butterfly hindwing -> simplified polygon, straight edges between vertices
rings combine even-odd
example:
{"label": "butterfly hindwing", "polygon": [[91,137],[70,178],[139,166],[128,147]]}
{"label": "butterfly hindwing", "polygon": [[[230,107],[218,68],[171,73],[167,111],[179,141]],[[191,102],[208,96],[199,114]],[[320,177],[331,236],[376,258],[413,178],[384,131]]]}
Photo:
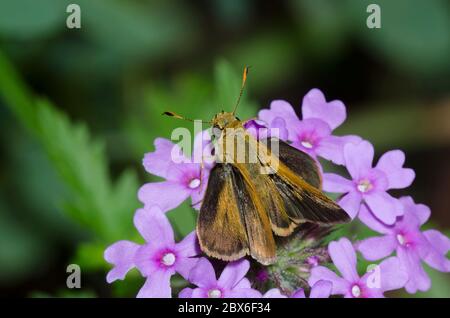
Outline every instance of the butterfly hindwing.
{"label": "butterfly hindwing", "polygon": [[278,143],[278,157],[281,162],[295,173],[299,175],[307,182],[316,188],[321,189],[322,181],[320,171],[316,161],[307,154],[276,138],[272,137],[272,138],[259,140],[264,144],[267,145],[270,150],[272,142]]}
{"label": "butterfly hindwing", "polygon": [[271,177],[273,179],[278,191],[282,195],[285,208],[289,216],[294,220],[301,223],[306,222],[314,223],[325,226],[329,226],[337,224],[349,222],[350,220],[348,215],[339,205],[329,198],[318,189],[306,182],[303,178],[281,163],[277,174],[272,174]]}
{"label": "butterfly hindwing", "polygon": [[331,225],[348,222],[350,220],[347,213],[334,202],[320,191],[321,185],[320,171],[315,160],[305,153],[277,139],[273,138],[261,141],[270,148],[271,141],[278,142],[278,152],[279,166],[277,172],[268,175],[272,182],[268,188],[273,195],[271,197],[273,202],[278,202],[280,196],[283,203],[281,208],[279,204],[275,204],[278,208],[271,215],[272,226],[275,233],[282,236],[291,232],[286,226],[280,230],[280,224],[279,219],[285,219],[286,213],[294,224],[289,227],[292,228],[300,223],[307,222],[316,223],[322,225]]}

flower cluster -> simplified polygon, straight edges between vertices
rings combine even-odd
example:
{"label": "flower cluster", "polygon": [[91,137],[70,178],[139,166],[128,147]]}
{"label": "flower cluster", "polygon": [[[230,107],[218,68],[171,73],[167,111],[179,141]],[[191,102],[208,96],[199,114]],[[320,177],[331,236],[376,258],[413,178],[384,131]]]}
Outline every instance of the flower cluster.
{"label": "flower cluster", "polygon": [[[277,128],[277,137],[316,159],[321,158],[346,168],[349,178],[332,173],[323,173],[323,191],[341,194],[337,202],[361,226],[366,226],[381,235],[353,242],[344,237],[332,242],[322,249],[327,256],[311,253],[318,250],[304,248],[305,265],[297,265],[300,271],[306,272],[309,298],[328,297],[332,295],[341,295],[345,297],[383,297],[383,292],[404,288],[410,293],[428,290],[432,285],[422,266],[423,261],[434,269],[444,272],[450,272],[450,262],[446,256],[450,248],[450,239],[436,230],[420,231],[421,226],[429,219],[430,211],[425,205],[417,204],[409,197],[396,198],[389,193],[389,189],[402,189],[411,185],[415,177],[414,170],[403,167],[406,155],[400,150],[391,150],[382,155],[374,167],[374,147],[367,141],[355,135],[337,136],[332,132],[346,120],[346,107],[340,100],[328,101],[320,90],[312,89],[303,99],[300,119],[290,104],[280,100],[273,101],[268,109],[260,110],[258,119],[244,123],[248,132],[258,138],[267,137],[271,128]],[[261,275],[251,275],[250,261],[243,259],[225,264],[218,279],[213,260],[201,255],[195,231],[176,244],[172,228],[165,214],[190,197],[194,208],[198,210],[205,192],[211,165],[199,163],[192,157],[187,157],[180,148],[169,140],[158,137],[155,141],[155,151],[145,155],[143,162],[146,171],[165,180],[141,186],[138,196],[144,207],[137,211],[134,218],[135,226],[146,242],[142,245],[127,241],[118,241],[105,250],[104,259],[115,266],[106,276],[109,283],[124,278],[129,270],[136,267],[146,280],[137,297],[169,297],[173,295],[170,284],[170,277],[178,272],[190,285],[179,292],[178,296],[186,298],[213,297],[236,297],[305,298],[305,289],[301,288],[288,292],[279,285],[264,290],[255,288]],[[204,153],[204,148],[211,147],[208,132],[202,132],[195,138],[193,154]],[[369,266],[368,271],[360,275],[357,271],[357,251],[367,261],[380,263]],[[330,260],[341,276],[329,268],[326,260]],[[265,273],[263,280],[269,279]]]}

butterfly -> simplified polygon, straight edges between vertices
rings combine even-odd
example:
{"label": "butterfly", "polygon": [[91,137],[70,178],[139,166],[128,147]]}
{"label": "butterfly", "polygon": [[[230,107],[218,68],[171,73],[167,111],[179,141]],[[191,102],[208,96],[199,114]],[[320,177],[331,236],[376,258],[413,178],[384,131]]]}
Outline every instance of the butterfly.
{"label": "butterfly", "polygon": [[[233,261],[249,255],[265,266],[276,262],[276,245],[275,236],[285,237],[291,235],[301,223],[311,223],[327,227],[351,221],[348,214],[337,204],[320,191],[322,182],[319,168],[315,160],[305,153],[274,137],[269,137],[258,140],[244,129],[244,123],[235,114],[244,89],[248,71],[246,66],[243,75],[243,79],[239,97],[232,112],[220,112],[209,122],[212,126],[216,163],[210,172],[207,186],[198,217],[196,230],[201,250],[209,256],[227,261]],[[170,111],[163,114],[183,119],[186,119]]]}

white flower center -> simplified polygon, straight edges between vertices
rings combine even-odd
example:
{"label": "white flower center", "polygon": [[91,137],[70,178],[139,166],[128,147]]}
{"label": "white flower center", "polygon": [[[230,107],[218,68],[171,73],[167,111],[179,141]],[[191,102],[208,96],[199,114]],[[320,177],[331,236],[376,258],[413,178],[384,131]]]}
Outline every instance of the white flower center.
{"label": "white flower center", "polygon": [[171,266],[175,263],[176,259],[175,255],[172,253],[166,253],[162,258],[162,263],[167,266]]}
{"label": "white flower center", "polygon": [[352,295],[355,297],[360,297],[361,295],[361,290],[359,286],[358,285],[354,285],[351,290]]}
{"label": "white flower center", "polygon": [[357,186],[358,191],[364,193],[372,189],[373,186],[372,185],[369,180],[363,180],[359,182]]}
{"label": "white flower center", "polygon": [[309,141],[307,140],[303,140],[301,143],[301,144],[304,148],[309,149],[313,148],[313,144]]}
{"label": "white flower center", "polygon": [[399,234],[397,234],[396,238],[400,245],[404,245],[406,242],[405,237],[403,235]]}
{"label": "white flower center", "polygon": [[188,184],[189,188],[194,189],[198,187],[199,187],[200,183],[201,183],[200,179],[196,178],[194,179],[192,179],[189,184],[189,186]]}
{"label": "white flower center", "polygon": [[222,292],[218,289],[213,289],[208,291],[208,298],[220,298],[222,296]]}

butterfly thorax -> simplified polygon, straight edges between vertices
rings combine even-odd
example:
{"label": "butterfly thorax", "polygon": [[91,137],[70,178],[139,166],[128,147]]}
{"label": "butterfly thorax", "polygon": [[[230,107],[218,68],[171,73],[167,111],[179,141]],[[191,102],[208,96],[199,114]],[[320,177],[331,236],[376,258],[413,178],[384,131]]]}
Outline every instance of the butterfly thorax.
{"label": "butterfly thorax", "polygon": [[213,132],[215,138],[220,138],[224,131],[224,130],[229,129],[234,129],[243,128],[242,122],[232,113],[230,112],[224,112],[222,111],[214,116],[212,120]]}
{"label": "butterfly thorax", "polygon": [[252,174],[257,172],[261,166],[261,161],[266,162],[270,162],[270,156],[265,145],[263,144],[259,144],[255,138],[246,131],[241,121],[231,113],[218,113],[213,119],[213,133],[215,141],[214,143],[216,162],[225,163],[236,165],[245,165],[247,170],[252,170]]}

